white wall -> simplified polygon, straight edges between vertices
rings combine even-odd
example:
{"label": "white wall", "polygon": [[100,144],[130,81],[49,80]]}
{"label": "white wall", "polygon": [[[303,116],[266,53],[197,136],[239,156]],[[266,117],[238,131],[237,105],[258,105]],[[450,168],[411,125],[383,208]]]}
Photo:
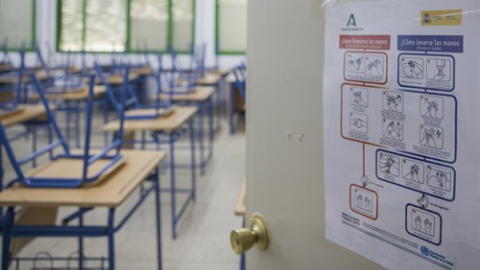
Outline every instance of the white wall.
{"label": "white wall", "polygon": [[[207,46],[206,64],[209,68],[215,65],[215,0],[196,0],[196,38],[195,42],[197,45],[205,42]],[[47,54],[46,49],[47,42],[52,50],[55,50],[56,36],[56,1],[50,0],[37,0],[37,41],[42,47],[44,54]],[[219,63],[220,67],[227,68],[233,67],[241,62],[246,60],[244,56],[221,56]],[[100,63],[106,64],[110,63],[110,56],[107,54],[100,54],[96,56]],[[33,65],[37,62],[35,57],[31,52],[27,56],[27,65]],[[19,59],[16,55],[12,54],[12,60],[18,65]],[[89,64],[93,64],[93,56],[89,55],[87,59]],[[187,63],[186,57],[180,57],[180,61]],[[150,62],[155,63],[156,60],[152,54]],[[60,57],[63,55],[55,53],[55,57]],[[129,56],[134,60],[136,56]],[[168,59],[166,59],[166,65],[168,65]]]}

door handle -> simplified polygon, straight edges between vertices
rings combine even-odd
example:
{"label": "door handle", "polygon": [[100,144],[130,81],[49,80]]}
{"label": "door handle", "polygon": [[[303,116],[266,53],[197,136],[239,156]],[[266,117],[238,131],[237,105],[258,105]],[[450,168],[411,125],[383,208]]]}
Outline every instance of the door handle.
{"label": "door handle", "polygon": [[244,253],[249,250],[255,245],[257,249],[261,250],[265,250],[268,248],[270,240],[270,235],[267,223],[262,215],[256,213],[251,216],[250,221],[249,228],[244,228],[232,231],[230,235],[230,240],[232,248],[235,253],[239,255]]}

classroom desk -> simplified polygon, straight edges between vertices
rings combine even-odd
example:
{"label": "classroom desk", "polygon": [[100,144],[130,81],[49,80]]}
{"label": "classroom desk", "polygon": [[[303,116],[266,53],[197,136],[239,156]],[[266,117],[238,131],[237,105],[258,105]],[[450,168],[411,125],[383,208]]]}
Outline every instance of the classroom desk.
{"label": "classroom desk", "polygon": [[229,75],[232,71],[231,69],[224,69],[219,68],[215,69],[208,70],[205,72],[210,73],[216,75],[218,75],[222,77],[225,77]]}
{"label": "classroom desk", "polygon": [[[123,124],[124,132],[142,132],[142,140],[140,141],[144,150],[146,139],[143,135],[147,132],[152,132],[153,143],[158,146],[162,143],[167,143],[169,147],[170,185],[170,189],[162,189],[162,191],[171,192],[172,237],[175,239],[177,235],[177,225],[189,203],[195,201],[196,191],[196,183],[195,140],[193,124],[194,117],[198,110],[196,107],[189,106],[187,107],[173,107],[173,112],[169,115],[153,119],[135,120],[125,120]],[[191,185],[190,189],[180,189],[176,188],[176,177],[175,168],[180,166],[175,166],[175,142],[180,138],[183,133],[183,126],[188,123],[188,131],[190,135],[190,139],[191,161],[190,165],[191,173]],[[119,130],[120,124],[117,119],[103,126],[103,131],[115,133]],[[188,193],[189,196],[180,208],[179,212],[177,215],[176,197],[176,193]],[[169,139],[162,140],[161,136],[165,136]]]}
{"label": "classroom desk", "polygon": [[[7,270],[10,260],[9,253],[12,237],[79,237],[79,251],[83,256],[83,237],[108,237],[109,270],[115,269],[114,234],[123,227],[123,226],[152,191],[155,193],[155,204],[158,269],[161,269],[161,240],[159,166],[166,156],[165,152],[155,151],[122,150],[125,160],[121,167],[107,176],[105,180],[94,186],[86,186],[74,189],[58,189],[28,188],[20,186],[10,187],[0,194],[0,206],[9,207],[3,221],[3,235],[2,270]],[[15,224],[15,213],[14,208],[18,206],[30,207],[55,207],[68,206],[79,207],[79,211],[68,217],[68,221],[78,219],[79,225],[56,225],[47,226],[21,225]],[[153,186],[142,189],[141,196],[139,200],[117,225],[115,225],[115,210],[145,181],[151,181]],[[83,214],[95,207],[107,207],[108,211],[107,226],[84,226],[83,221]],[[79,268],[82,270],[83,260],[79,259]]]}
{"label": "classroom desk", "polygon": [[[14,84],[18,83],[19,78],[18,74],[1,74],[0,72],[0,84]],[[48,76],[46,72],[44,71],[37,71],[39,72],[35,72],[35,74],[38,80],[41,81],[48,79]],[[28,75],[23,75],[22,78],[22,82],[24,83],[28,83],[30,80],[30,76]]]}
{"label": "classroom desk", "polygon": [[[186,93],[160,94],[160,99],[165,99],[169,97],[171,98],[172,102],[183,105],[190,106],[197,106],[198,108],[199,130],[198,134],[200,155],[200,164],[201,174],[204,175],[206,165],[209,161],[213,155],[213,142],[214,138],[213,115],[213,109],[212,98],[215,91],[214,87],[196,87],[193,91]],[[204,114],[206,110],[208,114],[208,153],[205,157],[204,146]]]}
{"label": "classroom desk", "polygon": [[[215,93],[214,97],[216,106],[215,107],[215,114],[218,118],[220,114],[224,115],[225,111],[221,105],[222,100],[224,100],[222,93],[222,87],[221,87],[224,77],[221,76],[217,74],[207,73],[205,73],[203,77],[196,80],[195,86],[207,86],[214,87],[215,89]],[[220,122],[218,119],[214,125],[217,130],[220,128]],[[219,110],[220,107],[220,112]]]}
{"label": "classroom desk", "polygon": [[[117,74],[105,74],[107,83],[113,85],[122,85],[123,83],[123,75]],[[139,77],[139,75],[135,73],[131,72],[130,71],[128,78],[130,82],[137,80]],[[102,84],[100,78],[97,77],[95,81],[95,82],[97,85],[101,85]],[[89,79],[87,78],[84,79],[85,84],[87,84],[89,83]]]}
{"label": "classroom desk", "polygon": [[41,117],[46,115],[46,110],[42,103],[37,105],[20,105],[18,106],[20,110],[18,112],[2,116],[0,116],[0,120],[3,126],[6,127],[21,123],[23,123],[36,118]]}
{"label": "classroom desk", "polygon": [[131,69],[131,72],[139,76],[149,76],[153,74],[152,70],[147,66],[142,66],[144,67],[136,68]]}

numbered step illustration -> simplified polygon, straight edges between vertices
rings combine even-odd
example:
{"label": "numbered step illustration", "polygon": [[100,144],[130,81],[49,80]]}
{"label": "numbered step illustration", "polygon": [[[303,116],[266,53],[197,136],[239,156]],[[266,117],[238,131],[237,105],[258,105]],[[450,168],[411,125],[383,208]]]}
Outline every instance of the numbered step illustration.
{"label": "numbered step illustration", "polygon": [[400,54],[398,60],[398,82],[400,86],[442,91],[453,91],[455,87],[455,60],[453,56],[447,55],[417,54]]}
{"label": "numbered step illustration", "polygon": [[405,214],[405,223],[406,231],[411,235],[415,237],[436,245],[440,245],[442,240],[442,217],[438,213],[421,208],[411,204],[407,204]]}
{"label": "numbered step illustration", "polygon": [[387,54],[380,52],[358,52],[348,51],[345,53],[344,66],[344,77],[346,81],[368,82],[378,84],[385,84],[387,81],[387,69],[388,65]]}
{"label": "numbered step illustration", "polygon": [[381,153],[380,156],[378,165],[381,172],[387,175],[396,176],[397,178],[400,174],[400,158],[397,156],[389,154],[385,154]]}
{"label": "numbered step illustration", "polygon": [[419,142],[422,146],[430,148],[439,149],[439,150],[443,149],[444,143],[444,131],[442,128],[438,127],[433,127],[425,125],[420,125],[420,131]]}
{"label": "numbered step illustration", "polygon": [[357,213],[370,219],[375,220],[378,218],[378,194],[374,191],[363,187],[358,185],[352,184],[350,187],[350,207],[352,211]]}
{"label": "numbered step illustration", "polygon": [[443,97],[434,96],[428,95],[421,95],[420,98],[420,115],[423,117],[431,119],[443,119],[444,117],[444,102]]}
{"label": "numbered step illustration", "polygon": [[412,160],[411,159],[403,158],[401,163],[402,169],[402,175],[403,179],[411,183],[424,184],[425,182],[425,167],[423,163]]}
{"label": "numbered step illustration", "polygon": [[395,112],[399,113],[403,113],[404,105],[403,107],[404,102],[403,93],[390,91],[383,91],[382,109],[385,111]]}
{"label": "numbered step illustration", "polygon": [[367,88],[359,87],[351,87],[350,90],[350,104],[355,107],[363,108],[367,108],[369,104],[368,90]]}
{"label": "numbered step illustration", "polygon": [[455,193],[456,177],[455,170],[451,167],[426,161],[413,157],[409,157],[405,155],[384,150],[377,150],[376,157],[376,173],[378,179],[398,186],[407,189],[432,196],[447,201],[453,201],[455,198]]}
{"label": "numbered step illustration", "polygon": [[402,121],[389,120],[390,119],[383,118],[382,122],[383,130],[382,136],[386,139],[392,139],[398,141],[403,141],[404,127],[404,125]]}
{"label": "numbered step illustration", "polygon": [[435,189],[439,191],[447,192],[447,193],[451,191],[453,186],[452,180],[453,178],[452,172],[445,168],[428,165],[427,168],[426,173],[427,185],[433,189]]}
{"label": "numbered step illustration", "polygon": [[351,113],[350,116],[350,130],[355,132],[366,133],[364,134],[368,133],[368,116],[364,114],[356,113]]}

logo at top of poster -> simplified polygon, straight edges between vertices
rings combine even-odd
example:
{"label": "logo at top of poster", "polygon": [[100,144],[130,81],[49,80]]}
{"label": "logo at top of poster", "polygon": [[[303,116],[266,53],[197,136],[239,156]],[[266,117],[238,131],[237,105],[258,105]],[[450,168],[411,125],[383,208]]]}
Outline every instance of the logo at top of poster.
{"label": "logo at top of poster", "polygon": [[351,27],[351,26],[355,27],[357,26],[356,21],[354,14],[351,14],[348,21],[347,26],[347,27]]}
{"label": "logo at top of poster", "polygon": [[357,26],[357,21],[355,15],[356,14],[351,13],[348,18],[345,29],[344,27],[343,29],[342,27],[342,31],[362,31],[363,29],[364,28],[358,27]]}

